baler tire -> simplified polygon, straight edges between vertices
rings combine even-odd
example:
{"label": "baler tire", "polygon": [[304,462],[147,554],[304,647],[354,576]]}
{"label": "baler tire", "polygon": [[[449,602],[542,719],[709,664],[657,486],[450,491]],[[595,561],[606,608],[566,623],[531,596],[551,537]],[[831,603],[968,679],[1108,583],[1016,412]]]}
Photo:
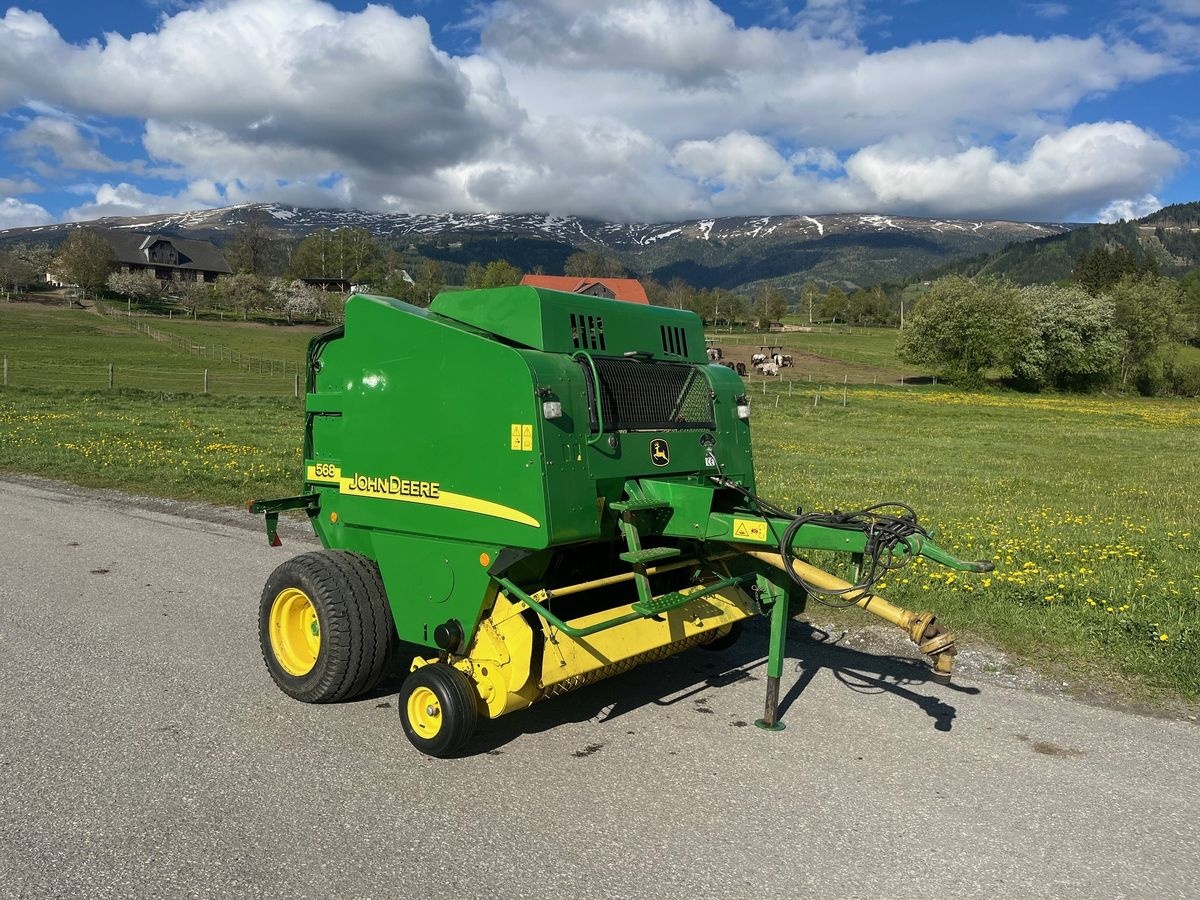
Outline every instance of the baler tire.
{"label": "baler tire", "polygon": [[[267,580],[260,603],[259,620],[260,649],[270,676],[284,693],[305,703],[330,703],[354,697],[375,686],[381,678],[394,640],[395,631],[377,567],[366,558],[347,552],[323,550],[298,555],[278,566]],[[314,611],[319,644],[310,668],[291,671],[279,657],[272,639],[272,610],[285,594],[302,597]]]}
{"label": "baler tire", "polygon": [[711,641],[698,645],[703,649],[713,652],[717,652],[722,651],[731,647],[737,643],[741,637],[743,630],[743,622],[739,620],[732,623],[728,632],[715,638]]}
{"label": "baler tire", "polygon": [[[439,662],[423,666],[410,673],[402,685],[397,704],[403,730],[414,747],[426,755],[442,758],[455,754],[474,733],[478,722],[478,705],[475,690],[466,675],[457,669],[445,663]],[[412,721],[410,706],[420,701],[422,695],[432,699],[432,705],[437,707],[435,724]]]}
{"label": "baler tire", "polygon": [[[365,693],[375,688],[382,679],[395,673],[396,666],[404,662],[401,642],[398,637],[379,566],[374,560],[352,552],[343,552],[342,556],[358,569],[367,589],[366,594],[374,608],[376,628],[382,627],[386,633],[386,644],[381,662],[357,694]],[[407,661],[411,664],[411,655]]]}

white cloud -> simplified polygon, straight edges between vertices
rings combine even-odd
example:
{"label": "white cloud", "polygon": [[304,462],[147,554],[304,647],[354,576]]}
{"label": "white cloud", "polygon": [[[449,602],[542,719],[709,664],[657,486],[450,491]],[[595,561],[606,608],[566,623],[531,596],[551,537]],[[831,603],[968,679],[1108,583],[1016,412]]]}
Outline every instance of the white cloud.
{"label": "white cloud", "polygon": [[111,159],[100,150],[95,141],[86,137],[75,123],[65,118],[41,115],[25,123],[22,128],[10,135],[5,142],[7,147],[18,152],[30,166],[43,175],[53,176],[56,168],[78,171],[94,171],[101,172],[121,170],[138,171],[143,167],[140,161],[120,162]]}
{"label": "white cloud", "polygon": [[717,190],[712,202],[718,211],[756,210],[766,214],[803,210],[819,212],[876,210],[917,214],[1052,220],[1087,218],[1114,196],[1139,196],[1156,183],[1162,171],[1178,163],[1180,156],[1174,148],[1130,123],[1097,123],[1073,127],[1039,139],[1026,154],[1006,160],[991,146],[926,146],[914,140],[895,140],[867,146],[848,158],[839,177],[827,177],[828,168],[819,177],[810,167],[807,153],[784,158],[766,141],[739,131],[714,141],[683,142],[676,152],[676,163],[707,186]]}
{"label": "white cloud", "polygon": [[1200,0],[1159,0],[1160,4],[1166,13],[1170,14],[1188,17],[1200,18]]}
{"label": "white cloud", "polygon": [[110,216],[134,216],[173,211],[206,205],[198,202],[186,192],[174,195],[159,195],[148,193],[129,183],[122,182],[115,185],[107,183],[92,187],[80,187],[80,193],[85,190],[93,195],[89,201],[66,211],[63,217],[65,221],[81,221]]}
{"label": "white cloud", "polygon": [[[245,145],[266,153],[306,151],[318,157],[332,153],[347,164],[379,171],[426,170],[473,156],[516,116],[508,102],[486,94],[487,81],[435,48],[424,19],[403,17],[383,6],[368,6],[359,13],[343,13],[317,0],[236,0],[188,9],[163,19],[157,32],[126,37],[109,33],[103,45],[66,46],[41,15],[10,10],[0,25],[0,44],[7,38],[11,50],[0,62],[0,84],[20,84],[46,101],[78,110],[192,126],[222,133],[227,145]],[[27,63],[41,54],[54,62],[26,72]]]}
{"label": "white cloud", "polygon": [[1086,97],[1173,70],[1177,63],[1128,43],[1057,36],[1045,39],[995,34],[971,41],[943,40],[872,53],[852,42],[812,38],[805,29],[739,29],[724,13],[700,13],[714,8],[705,0],[641,0],[637,16],[628,12],[635,1],[596,5],[578,0],[525,0],[515,13],[507,3],[496,7],[482,37],[483,52],[502,66],[510,89],[528,110],[557,115],[594,115],[617,118],[667,143],[716,135],[739,129],[777,139],[849,149],[907,132],[972,132],[987,138],[1027,125],[1030,116],[1060,116]]}
{"label": "white cloud", "polygon": [[1113,197],[1144,193],[1182,159],[1172,146],[1128,122],[1104,122],[1077,126],[1039,138],[1021,159],[1002,160],[993,147],[972,147],[958,152],[919,154],[894,143],[864,148],[845,162],[848,175],[861,183],[886,207],[907,209],[930,214],[985,215],[1010,218],[1019,217],[1053,220],[1090,215]]}
{"label": "white cloud", "polygon": [[1167,51],[1194,62],[1200,52],[1200,0],[1154,0],[1131,5],[1129,19],[1138,33],[1145,35]]}
{"label": "white cloud", "polygon": [[5,195],[11,195],[31,193],[37,192],[41,189],[39,185],[31,180],[26,178],[17,179],[5,178],[0,178],[0,194]]}
{"label": "white cloud", "polygon": [[1128,220],[1141,218],[1160,209],[1163,205],[1161,201],[1151,193],[1135,199],[1124,199],[1112,201],[1099,212],[1097,216],[1098,221],[1112,223],[1123,219]]}
{"label": "white cloud", "polygon": [[6,197],[0,200],[0,228],[5,229],[10,228],[34,226],[48,224],[56,220],[45,208],[35,204],[24,202],[12,197]]}
{"label": "white cloud", "polygon": [[1064,17],[1070,12],[1070,8],[1066,3],[1060,2],[1039,2],[1029,4],[1034,14],[1041,18],[1048,19],[1058,19]]}
{"label": "white cloud", "polygon": [[[212,0],[163,16],[154,32],[75,45],[66,42],[41,14],[11,8],[0,22],[0,105],[23,104],[37,116],[8,140],[35,162],[100,172],[130,169],[187,183],[176,194],[151,194],[130,183],[103,184],[69,216],[116,214],[255,200],[422,211],[453,210],[539,211],[644,220],[727,214],[865,210],[1059,217],[1087,214],[1119,198],[1149,194],[1180,159],[1169,144],[1128,123],[1063,124],[1079,101],[1178,69],[1176,59],[1120,39],[986,35],[973,40],[941,40],[872,53],[857,38],[866,15],[863,0],[812,0],[776,27],[742,27],[709,0],[503,0],[479,12],[480,47],[474,55],[452,56],[435,47],[426,22],[379,5],[344,13],[319,0]],[[142,144],[154,169],[110,160],[78,123],[97,116],[142,121]]]}

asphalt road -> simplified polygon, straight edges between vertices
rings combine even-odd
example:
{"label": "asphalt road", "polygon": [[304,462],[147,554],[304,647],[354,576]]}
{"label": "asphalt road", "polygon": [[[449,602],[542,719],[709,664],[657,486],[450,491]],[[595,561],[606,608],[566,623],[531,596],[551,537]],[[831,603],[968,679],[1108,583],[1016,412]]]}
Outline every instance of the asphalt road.
{"label": "asphalt road", "polygon": [[797,623],[788,648],[786,730],[772,735],[747,725],[761,712],[765,631],[753,628],[738,646],[717,655],[697,650],[483,726],[466,758],[440,761],[419,756],[402,737],[392,692],[321,708],[291,701],[275,688],[262,665],[255,631],[258,592],[272,567],[313,544],[290,537],[275,551],[237,513],[149,502],[24,479],[0,480],[0,895],[24,897],[737,897],[1194,897],[1200,894],[1200,732],[1193,723],[1143,717],[981,680],[936,686],[911,661],[838,647]]}

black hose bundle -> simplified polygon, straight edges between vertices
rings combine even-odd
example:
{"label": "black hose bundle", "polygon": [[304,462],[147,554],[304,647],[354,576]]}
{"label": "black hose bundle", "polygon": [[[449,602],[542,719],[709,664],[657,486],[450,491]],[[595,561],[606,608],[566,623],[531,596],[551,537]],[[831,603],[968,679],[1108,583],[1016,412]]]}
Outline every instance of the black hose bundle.
{"label": "black hose bundle", "polygon": [[[778,543],[785,570],[796,584],[812,597],[825,605],[837,608],[852,606],[861,595],[868,593],[888,573],[905,565],[920,552],[921,541],[930,535],[919,523],[917,515],[910,506],[897,502],[884,502],[851,512],[802,512],[790,513],[758,497],[742,486],[723,476],[712,476],[712,481],[721,486],[731,488],[744,496],[753,508],[767,523]],[[860,568],[856,583],[846,588],[833,590],[820,588],[808,582],[795,571],[792,543],[799,530],[808,523],[830,528],[864,533],[867,537],[863,564]],[[775,533],[773,518],[789,520],[782,535]],[[840,603],[831,603],[826,598],[850,597]]]}

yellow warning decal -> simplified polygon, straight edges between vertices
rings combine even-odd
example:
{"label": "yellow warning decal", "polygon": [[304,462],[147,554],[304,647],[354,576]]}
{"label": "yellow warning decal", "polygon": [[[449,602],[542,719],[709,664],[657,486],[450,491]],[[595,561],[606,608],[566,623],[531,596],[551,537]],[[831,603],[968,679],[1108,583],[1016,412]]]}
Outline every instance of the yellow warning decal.
{"label": "yellow warning decal", "polygon": [[733,536],[738,539],[752,541],[766,542],[768,540],[767,525],[766,521],[741,519],[735,518],[733,522]]}
{"label": "yellow warning decal", "polygon": [[441,507],[476,513],[540,528],[540,523],[532,517],[518,510],[489,501],[443,490],[439,482],[404,479],[397,476],[367,476],[356,473],[350,476],[343,476],[339,466],[324,462],[307,466],[306,481],[317,483],[336,484],[342,494],[400,501]]}
{"label": "yellow warning decal", "polygon": [[510,449],[516,451],[524,451],[528,452],[533,450],[533,424],[513,423],[510,427]]}

